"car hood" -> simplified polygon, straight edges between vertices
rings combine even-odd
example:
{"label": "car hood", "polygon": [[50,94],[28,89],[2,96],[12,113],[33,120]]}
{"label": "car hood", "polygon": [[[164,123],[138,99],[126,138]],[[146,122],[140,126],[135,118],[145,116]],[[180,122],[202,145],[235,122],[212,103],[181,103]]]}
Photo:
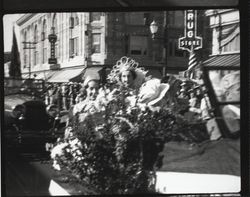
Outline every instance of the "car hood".
{"label": "car hood", "polygon": [[16,106],[24,103],[28,101],[33,101],[34,99],[33,97],[29,95],[20,94],[16,94],[14,95],[8,95],[4,97],[5,109],[6,110],[12,110],[14,106]]}

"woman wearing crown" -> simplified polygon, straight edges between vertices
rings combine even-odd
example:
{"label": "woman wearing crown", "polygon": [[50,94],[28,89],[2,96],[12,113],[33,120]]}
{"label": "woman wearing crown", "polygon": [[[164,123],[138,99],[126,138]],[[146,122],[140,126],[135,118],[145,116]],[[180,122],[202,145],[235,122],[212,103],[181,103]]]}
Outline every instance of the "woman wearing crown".
{"label": "woman wearing crown", "polygon": [[139,65],[136,61],[130,58],[126,57],[122,57],[121,59],[117,61],[108,77],[109,81],[118,85],[118,90],[116,89],[111,92],[111,94],[116,95],[121,93],[121,89],[125,89],[126,91],[125,99],[130,106],[132,105],[138,104],[142,106],[149,106],[152,110],[154,107],[158,107],[163,104],[161,102],[169,89],[169,84],[165,83],[161,83],[161,79],[152,79],[151,76],[146,76],[147,72],[141,67]]}
{"label": "woman wearing crown", "polygon": [[139,89],[144,82],[145,82],[147,70],[146,72],[143,67],[138,67],[139,65],[136,61],[128,57],[123,56],[120,60],[119,59],[113,67],[110,74],[108,76],[108,80],[112,83],[114,83],[120,86],[126,87],[132,89]]}

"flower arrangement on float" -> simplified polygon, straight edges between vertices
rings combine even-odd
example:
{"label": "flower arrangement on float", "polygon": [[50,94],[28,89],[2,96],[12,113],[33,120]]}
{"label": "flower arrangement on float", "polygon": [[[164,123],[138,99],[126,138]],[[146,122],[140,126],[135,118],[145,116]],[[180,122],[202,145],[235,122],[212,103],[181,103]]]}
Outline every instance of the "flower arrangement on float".
{"label": "flower arrangement on float", "polygon": [[[137,90],[115,84],[112,88],[102,87],[97,97],[92,104],[92,109],[82,118],[78,117],[80,111],[74,110],[75,118],[71,126],[66,128],[64,136],[58,139],[51,151],[51,157],[53,161],[53,167],[57,170],[66,169],[76,176],[79,181],[94,186],[96,193],[103,194],[125,194],[146,193],[155,192],[155,173],[157,169],[161,167],[162,161],[161,151],[162,151],[165,143],[172,140],[187,140],[192,142],[196,140],[192,133],[194,129],[187,127],[187,123],[177,114],[185,105],[175,102],[170,105],[162,101],[168,91],[171,88],[169,84],[164,84],[156,79],[149,79]],[[172,97],[171,100],[176,100]]]}

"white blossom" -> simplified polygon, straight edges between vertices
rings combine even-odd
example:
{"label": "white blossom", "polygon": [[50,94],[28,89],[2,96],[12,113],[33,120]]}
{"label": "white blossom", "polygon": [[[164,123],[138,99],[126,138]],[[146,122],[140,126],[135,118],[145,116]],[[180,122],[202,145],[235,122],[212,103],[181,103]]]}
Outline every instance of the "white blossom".
{"label": "white blossom", "polygon": [[55,159],[56,156],[62,156],[63,154],[63,150],[67,145],[68,147],[68,143],[64,142],[66,143],[61,143],[56,145],[52,150],[50,155],[52,159]]}
{"label": "white blossom", "polygon": [[73,135],[73,131],[72,133],[73,128],[71,127],[66,127],[64,134],[64,138],[66,139],[72,137]]}
{"label": "white blossom", "polygon": [[74,139],[69,141],[69,143],[72,148],[75,147],[82,147],[81,141],[77,138]]}
{"label": "white blossom", "polygon": [[60,171],[61,169],[60,165],[58,164],[56,160],[54,160],[53,163],[53,165],[52,165],[54,169]]}

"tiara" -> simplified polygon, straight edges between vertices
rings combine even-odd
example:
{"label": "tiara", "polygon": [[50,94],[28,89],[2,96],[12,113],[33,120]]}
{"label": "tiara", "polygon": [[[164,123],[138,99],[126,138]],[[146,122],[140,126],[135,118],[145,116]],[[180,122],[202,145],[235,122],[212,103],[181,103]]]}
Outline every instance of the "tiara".
{"label": "tiara", "polygon": [[140,82],[141,81],[143,77],[144,79],[147,72],[148,71],[145,71],[143,67],[139,67],[139,63],[134,60],[131,58],[124,56],[120,58],[113,67],[110,73],[107,78],[112,82],[118,82],[120,81],[119,76],[120,73],[124,71],[130,70],[134,70],[136,74],[136,78],[140,78]]}

